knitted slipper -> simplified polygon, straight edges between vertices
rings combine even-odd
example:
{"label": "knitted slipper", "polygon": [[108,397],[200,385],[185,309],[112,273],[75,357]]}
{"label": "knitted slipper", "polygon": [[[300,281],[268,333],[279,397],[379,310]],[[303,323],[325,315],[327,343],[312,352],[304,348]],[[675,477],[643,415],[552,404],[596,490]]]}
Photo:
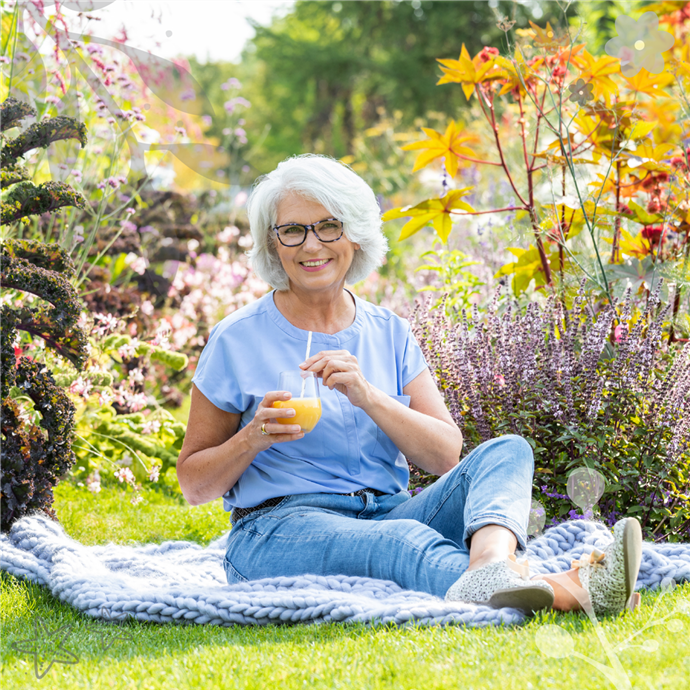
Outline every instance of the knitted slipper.
{"label": "knitted slipper", "polygon": [[538,610],[551,607],[554,602],[554,591],[550,584],[543,580],[529,581],[529,571],[526,559],[521,564],[517,563],[515,556],[511,555],[506,560],[491,563],[475,570],[467,571],[451,586],[445,596],[445,601],[460,601],[485,605],[495,608],[512,607],[530,615]]}
{"label": "knitted slipper", "polygon": [[634,609],[639,602],[640,596],[634,590],[641,562],[642,552],[642,536],[640,524],[636,518],[625,518],[614,524],[614,541],[602,551],[594,549],[591,554],[584,555],[577,561],[572,561],[571,566],[578,569],[578,575],[582,586],[588,593],[596,615],[619,614],[626,608]]}

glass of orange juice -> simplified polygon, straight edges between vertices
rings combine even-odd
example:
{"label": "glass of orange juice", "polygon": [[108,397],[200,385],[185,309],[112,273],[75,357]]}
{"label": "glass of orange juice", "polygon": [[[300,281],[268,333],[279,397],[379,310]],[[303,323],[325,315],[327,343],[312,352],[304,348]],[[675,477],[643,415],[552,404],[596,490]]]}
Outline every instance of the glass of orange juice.
{"label": "glass of orange juice", "polygon": [[292,425],[300,425],[304,433],[310,433],[321,417],[321,403],[317,375],[313,372],[296,370],[282,372],[281,371],[277,390],[287,391],[291,393],[291,399],[283,401],[277,401],[273,403],[273,408],[283,408],[294,409],[297,414],[293,417],[278,418],[274,420],[281,424]]}

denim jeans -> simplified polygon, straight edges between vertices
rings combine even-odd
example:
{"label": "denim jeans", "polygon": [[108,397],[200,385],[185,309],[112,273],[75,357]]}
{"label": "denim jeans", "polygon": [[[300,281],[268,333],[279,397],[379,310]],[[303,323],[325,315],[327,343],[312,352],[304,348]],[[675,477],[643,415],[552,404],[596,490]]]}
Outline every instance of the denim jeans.
{"label": "denim jeans", "polygon": [[307,574],[360,576],[394,581],[404,589],[427,592],[441,598],[468,567],[471,535],[489,523],[506,527],[516,535],[519,550],[525,550],[531,497],[534,462],[531,447],[522,437],[505,435],[480,444],[453,469],[442,476],[432,485],[413,497],[406,491],[377,497],[370,491],[361,496],[314,493],[287,496],[278,505],[255,511],[236,522],[229,533],[224,563],[228,584],[234,584],[262,578]]}

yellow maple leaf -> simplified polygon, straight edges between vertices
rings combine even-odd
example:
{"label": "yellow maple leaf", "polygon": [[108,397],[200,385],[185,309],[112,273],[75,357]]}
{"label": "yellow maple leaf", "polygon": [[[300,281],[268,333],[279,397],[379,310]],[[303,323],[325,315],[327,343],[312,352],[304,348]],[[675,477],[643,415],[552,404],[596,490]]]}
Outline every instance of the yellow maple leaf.
{"label": "yellow maple leaf", "polygon": [[530,21],[529,23],[532,28],[532,39],[537,46],[545,48],[555,48],[567,46],[570,42],[570,37],[566,31],[557,36],[555,32],[548,21],[545,29],[542,28]]}
{"label": "yellow maple leaf", "polygon": [[587,50],[583,50],[578,55],[573,57],[573,64],[583,70],[579,77],[587,83],[593,84],[593,94],[595,98],[603,97],[606,103],[610,104],[611,96],[619,92],[619,86],[611,79],[611,75],[620,73],[620,61],[616,58],[611,57],[606,55],[598,58],[591,55]]}
{"label": "yellow maple leaf", "polygon": [[[645,241],[641,233],[634,237],[626,228],[621,228],[618,246],[621,254],[629,256],[634,256],[641,259],[651,253],[651,246],[649,242]],[[613,238],[602,237],[601,239],[608,244],[613,244]]]}
{"label": "yellow maple leaf", "polygon": [[653,97],[667,96],[662,90],[674,82],[673,74],[665,71],[655,75],[649,73],[646,69],[642,68],[635,77],[629,78],[625,77],[627,83],[626,88],[633,93],[643,93]]}
{"label": "yellow maple leaf", "polygon": [[413,217],[402,228],[399,240],[406,239],[428,225],[432,225],[441,240],[446,243],[452,227],[452,222],[451,214],[460,210],[470,213],[474,212],[473,208],[461,198],[472,191],[474,187],[466,187],[449,191],[444,197],[426,200],[414,206],[407,206],[390,210],[383,214],[382,218],[384,222],[395,219],[406,217]]}
{"label": "yellow maple leaf", "polygon": [[436,59],[441,65],[441,69],[444,74],[438,81],[437,85],[448,83],[460,83],[466,97],[469,101],[477,84],[488,81],[504,78],[505,74],[495,59],[490,59],[484,62],[480,60],[478,55],[472,60],[463,42],[458,60],[448,59]]}
{"label": "yellow maple leaf", "polygon": [[524,86],[532,78],[534,74],[542,65],[544,61],[543,57],[536,58],[531,65],[527,64],[520,49],[516,49],[514,56],[512,60],[499,56],[495,60],[498,65],[503,69],[505,82],[499,94],[502,95],[518,88],[521,95],[525,95],[526,92]]}
{"label": "yellow maple leaf", "polygon": [[444,157],[447,171],[452,178],[456,175],[458,167],[458,156],[464,155],[474,157],[474,152],[468,146],[462,146],[467,141],[479,141],[476,135],[466,133],[459,129],[455,121],[451,120],[444,134],[429,128],[422,128],[428,139],[401,146],[401,150],[412,150],[427,149],[416,158],[412,173],[420,170],[437,158]]}

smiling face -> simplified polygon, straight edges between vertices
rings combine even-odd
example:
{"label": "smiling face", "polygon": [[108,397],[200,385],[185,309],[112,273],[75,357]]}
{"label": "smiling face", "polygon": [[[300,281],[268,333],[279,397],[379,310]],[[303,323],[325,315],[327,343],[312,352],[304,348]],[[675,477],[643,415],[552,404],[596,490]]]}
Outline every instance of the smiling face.
{"label": "smiling face", "polygon": [[[286,247],[279,242],[274,231],[272,231],[274,245],[290,283],[291,289],[300,289],[312,291],[323,291],[333,289],[342,290],[346,274],[352,262],[355,250],[360,249],[360,245],[349,241],[345,235],[335,242],[323,243],[317,239],[314,233],[310,230],[305,241],[297,247]],[[335,216],[320,204],[294,193],[288,193],[278,205],[276,226],[294,222],[307,225]]]}

